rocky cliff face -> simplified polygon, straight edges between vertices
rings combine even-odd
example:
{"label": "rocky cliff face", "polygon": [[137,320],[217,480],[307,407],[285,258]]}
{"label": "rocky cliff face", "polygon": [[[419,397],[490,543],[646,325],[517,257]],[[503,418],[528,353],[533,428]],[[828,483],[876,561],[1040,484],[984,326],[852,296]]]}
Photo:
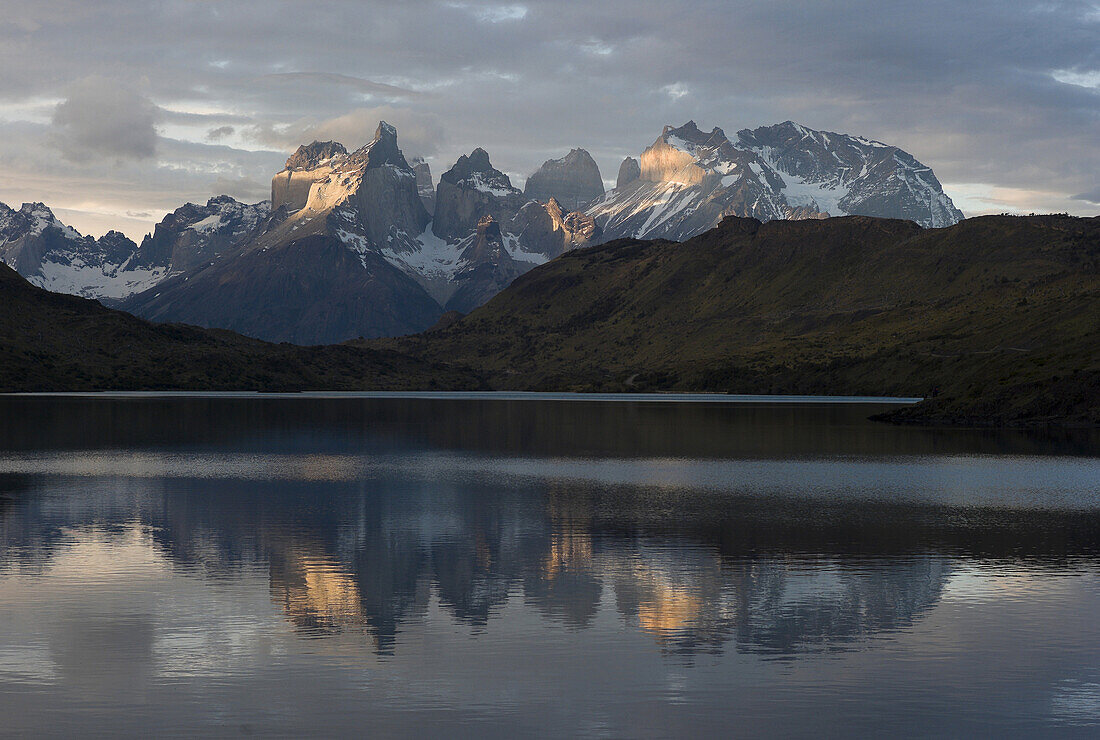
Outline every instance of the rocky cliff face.
{"label": "rocky cliff face", "polygon": [[[508,176],[493,167],[487,152],[476,148],[470,155],[460,157],[453,167],[441,176],[436,196],[434,218],[431,229],[423,234],[408,249],[387,249],[382,252],[394,264],[413,277],[445,308],[467,311],[476,305],[470,301],[485,300],[496,290],[519,274],[570,249],[597,242],[601,232],[594,220],[582,213],[569,212],[553,198],[544,203],[530,200],[512,185]],[[487,251],[476,247],[494,245]]]}
{"label": "rocky cliff face", "polygon": [[492,166],[487,151],[477,147],[470,155],[460,157],[453,167],[442,175],[437,189],[435,213],[432,228],[433,233],[441,239],[452,240],[464,238],[476,230],[481,219],[488,215],[499,223],[507,223],[527,201],[522,192],[513,187],[509,177]]}
{"label": "rocky cliff face", "polygon": [[430,215],[434,214],[435,196],[435,186],[429,165],[421,158],[417,157],[410,161],[416,179],[418,191],[425,208]]}
{"label": "rocky cliff face", "polygon": [[329,176],[337,162],[346,160],[347,150],[343,145],[332,141],[321,142],[315,141],[308,145],[302,145],[286,162],[285,169],[273,177],[271,191],[272,208],[276,209],[285,205],[290,212],[304,208],[313,184]]}
{"label": "rocky cliff face", "polygon": [[563,158],[546,161],[526,182],[524,193],[527,199],[545,203],[552,199],[571,210],[580,210],[604,195],[603,181],[598,166],[589,153],[583,149],[573,149]]}
{"label": "rocky cliff face", "polygon": [[445,305],[445,310],[466,313],[481,305],[505,288],[516,278],[533,265],[522,266],[514,260],[506,245],[499,223],[490,215],[485,215],[479,221],[476,234],[462,253],[463,265],[455,274],[455,283],[459,286]]}
{"label": "rocky cliff face", "polygon": [[585,213],[567,211],[553,197],[546,203],[528,202],[513,219],[508,227],[522,247],[523,254],[537,255],[544,259],[552,259],[569,250],[589,246],[599,242],[603,232],[593,218]]}
{"label": "rocky cliff face", "polygon": [[633,183],[641,177],[641,171],[639,161],[632,157],[626,157],[621,164],[617,175],[616,186],[617,190]]}
{"label": "rocky cliff face", "polygon": [[726,216],[752,217],[761,220],[819,218],[851,214],[909,219],[929,228],[954,224],[963,217],[943,191],[931,170],[898,148],[851,136],[815,131],[791,122],[739,133],[735,144],[719,128],[704,133],[691,121],[678,128],[666,127],[659,138],[643,152],[636,165],[630,157],[621,165],[617,188],[587,210],[603,228],[605,240],[620,237],[685,239],[714,227]]}
{"label": "rocky cliff face", "polygon": [[[429,222],[430,217],[421,200],[415,174],[398,147],[396,129],[381,121],[371,142],[350,154],[341,145],[328,142],[301,147],[288,161],[288,167],[273,178],[273,209],[285,207],[289,215],[285,222],[263,238],[264,246],[327,231],[343,230],[356,237],[365,239],[376,248],[390,247],[400,249],[410,248]],[[292,163],[307,169],[294,169]]]}

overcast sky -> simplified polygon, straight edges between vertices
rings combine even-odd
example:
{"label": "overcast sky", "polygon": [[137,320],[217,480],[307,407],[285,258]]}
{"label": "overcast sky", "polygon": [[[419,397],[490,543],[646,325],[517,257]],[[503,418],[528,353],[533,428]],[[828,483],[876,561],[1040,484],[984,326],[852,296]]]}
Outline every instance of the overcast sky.
{"label": "overcast sky", "polygon": [[613,180],[622,157],[637,154],[670,122],[736,130],[791,119],[814,128],[857,134],[898,145],[932,167],[963,212],[1064,211],[1085,215],[1100,214],[1100,1],[960,0],[675,0],[365,1],[191,0],[0,0],[0,200],[11,205],[40,199],[85,234],[117,228],[138,239],[170,209],[224,192],[251,202],[268,197],[270,177],[299,143],[334,137],[350,148],[368,141],[380,117],[396,125],[405,156],[425,155],[437,177],[461,154],[481,145],[518,186],[543,161],[580,145],[595,155],[605,179]]}

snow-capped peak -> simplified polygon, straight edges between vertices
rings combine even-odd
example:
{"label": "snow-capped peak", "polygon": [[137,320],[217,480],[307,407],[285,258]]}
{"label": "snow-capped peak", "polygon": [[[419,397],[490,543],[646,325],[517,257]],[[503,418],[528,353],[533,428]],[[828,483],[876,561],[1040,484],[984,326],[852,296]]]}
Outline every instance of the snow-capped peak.
{"label": "snow-capped peak", "polygon": [[40,202],[23,203],[20,212],[28,221],[30,235],[38,236],[50,228],[57,229],[65,239],[78,240],[83,238],[76,230],[62,223],[46,205]]}

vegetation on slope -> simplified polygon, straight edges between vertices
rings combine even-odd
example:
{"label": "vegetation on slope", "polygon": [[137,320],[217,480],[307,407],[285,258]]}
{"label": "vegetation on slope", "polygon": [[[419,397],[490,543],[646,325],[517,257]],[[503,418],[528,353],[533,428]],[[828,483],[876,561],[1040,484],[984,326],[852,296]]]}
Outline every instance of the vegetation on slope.
{"label": "vegetation on slope", "polygon": [[51,293],[33,286],[8,267],[0,264],[0,391],[169,390],[325,390],[469,388],[484,387],[476,375],[437,363],[429,363],[389,350],[341,345],[318,347],[270,344],[226,331],[171,324],[153,324],[86,299]]}
{"label": "vegetation on slope", "polygon": [[382,344],[432,360],[454,362],[481,374],[496,388],[590,391],[695,391],[923,396],[929,400],[893,415],[898,421],[1100,424],[1100,218],[996,216],[971,219],[946,229],[923,230],[910,222],[860,217],[761,224],[751,219],[730,218],[714,230],[683,243],[624,240],[572,252],[522,276],[489,303],[452,326]]}

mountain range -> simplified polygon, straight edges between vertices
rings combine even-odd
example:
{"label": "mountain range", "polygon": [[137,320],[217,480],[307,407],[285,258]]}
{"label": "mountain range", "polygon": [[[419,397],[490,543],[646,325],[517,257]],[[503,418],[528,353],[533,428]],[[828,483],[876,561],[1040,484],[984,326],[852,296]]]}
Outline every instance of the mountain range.
{"label": "mountain range", "polygon": [[898,148],[854,136],[812,130],[791,122],[739,132],[732,142],[719,127],[706,134],[691,122],[677,128],[667,126],[651,147],[621,163],[615,187],[606,193],[599,168],[587,150],[574,149],[560,159],[547,161],[518,189],[480,147],[459,158],[435,183],[428,162],[403,156],[395,128],[381,121],[371,142],[350,153],[340,142],[315,142],[299,147],[272,180],[270,201],[247,205],[222,195],[202,205],[187,204],[166,216],[139,246],[116,231],[94,240],[62,224],[44,204],[24,204],[18,211],[0,204],[0,258],[39,287],[101,300],[149,319],[225,328],[266,340],[311,344],[416,333],[434,325],[445,314],[470,313],[531,269],[568,251],[624,237],[683,241],[713,228],[729,215],[768,220],[821,218],[851,214],[907,219],[923,227],[944,228],[962,219],[930,169]]}

